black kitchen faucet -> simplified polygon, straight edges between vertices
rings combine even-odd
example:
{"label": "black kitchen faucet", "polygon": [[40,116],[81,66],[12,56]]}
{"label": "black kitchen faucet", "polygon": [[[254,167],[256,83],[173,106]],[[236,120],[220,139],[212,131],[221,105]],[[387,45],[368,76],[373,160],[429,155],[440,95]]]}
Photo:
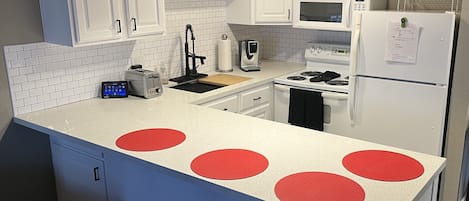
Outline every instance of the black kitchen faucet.
{"label": "black kitchen faucet", "polygon": [[[185,48],[186,72],[186,76],[198,76],[196,64],[196,59],[200,59],[202,65],[203,63],[204,65],[204,60],[207,58],[204,56],[197,56],[195,53],[195,37],[192,29],[192,25],[191,24],[187,24],[186,26],[185,35]],[[192,53],[189,52],[188,37],[188,32],[189,30],[191,34],[192,46]],[[189,57],[193,58],[192,59],[192,69],[190,69],[189,64]]]}
{"label": "black kitchen faucet", "polygon": [[[201,78],[207,76],[207,74],[202,74],[197,72],[196,59],[200,59],[201,64],[204,64],[205,56],[199,56],[195,54],[195,38],[191,24],[187,24],[185,30],[185,42],[184,46],[185,54],[185,75],[175,78],[171,79],[171,81],[178,82],[178,83],[185,82]],[[189,51],[188,34],[189,31],[191,35],[192,45],[192,52]],[[190,68],[189,59],[190,56],[192,59],[192,68]]]}

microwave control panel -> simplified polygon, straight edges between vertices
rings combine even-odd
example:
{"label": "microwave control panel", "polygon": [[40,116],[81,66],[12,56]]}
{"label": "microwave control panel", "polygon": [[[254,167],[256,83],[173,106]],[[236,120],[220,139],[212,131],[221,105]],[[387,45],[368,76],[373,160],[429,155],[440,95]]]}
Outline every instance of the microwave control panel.
{"label": "microwave control panel", "polygon": [[363,0],[355,0],[354,3],[353,7],[354,11],[365,11],[370,9],[367,9],[367,2],[369,1]]}

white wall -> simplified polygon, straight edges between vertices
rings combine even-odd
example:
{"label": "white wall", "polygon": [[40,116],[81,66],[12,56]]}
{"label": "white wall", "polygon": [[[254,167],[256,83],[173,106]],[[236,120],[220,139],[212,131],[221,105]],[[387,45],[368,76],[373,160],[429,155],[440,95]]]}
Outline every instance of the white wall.
{"label": "white wall", "polygon": [[4,0],[0,2],[0,22],[3,26],[0,29],[0,200],[4,201],[15,200],[22,201],[26,200],[45,201],[56,201],[56,196],[54,178],[51,161],[48,136],[39,133],[14,124],[10,123],[13,115],[9,91],[9,87],[3,53],[3,45],[30,43],[43,40],[38,0]]}
{"label": "white wall", "polygon": [[228,34],[232,42],[233,59],[237,58],[237,40],[248,39],[255,39],[260,41],[263,58],[295,62],[304,62],[304,51],[307,42],[312,41],[349,43],[350,35],[349,33],[294,29],[289,26],[257,26],[227,25],[225,19],[226,13],[225,0],[205,0],[201,1],[185,0],[172,0],[166,1],[167,33],[162,36],[151,37],[147,39],[86,47],[74,48],[50,44],[45,42],[5,47],[5,54],[14,111],[16,115],[53,107],[99,96],[99,86],[102,81],[123,79],[123,73],[131,63],[143,64],[144,68],[154,70],[161,65],[169,66],[171,78],[181,75],[183,67],[183,49],[185,25],[192,24],[196,39],[195,48],[196,54],[207,57],[206,64],[198,68],[200,72],[214,71],[217,65],[216,54],[216,43],[224,33]]}

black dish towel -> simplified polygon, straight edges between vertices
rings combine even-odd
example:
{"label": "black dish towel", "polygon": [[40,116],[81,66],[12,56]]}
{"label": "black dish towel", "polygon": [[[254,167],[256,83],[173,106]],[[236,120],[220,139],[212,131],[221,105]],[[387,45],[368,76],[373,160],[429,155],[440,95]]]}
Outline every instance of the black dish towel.
{"label": "black dish towel", "polygon": [[320,92],[302,90],[300,89],[291,88],[290,93],[289,114],[288,121],[290,124],[307,128],[323,131],[324,127],[324,112],[323,99]]}

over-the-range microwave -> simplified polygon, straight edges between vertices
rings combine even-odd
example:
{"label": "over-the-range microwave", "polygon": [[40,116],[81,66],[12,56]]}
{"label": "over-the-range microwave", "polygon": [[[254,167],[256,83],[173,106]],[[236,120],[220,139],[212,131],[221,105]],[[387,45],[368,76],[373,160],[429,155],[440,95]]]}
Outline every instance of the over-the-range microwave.
{"label": "over-the-range microwave", "polygon": [[350,31],[353,18],[353,13],[357,11],[380,10],[386,9],[387,5],[387,0],[293,0],[293,27],[298,28],[326,30],[341,31]]}

